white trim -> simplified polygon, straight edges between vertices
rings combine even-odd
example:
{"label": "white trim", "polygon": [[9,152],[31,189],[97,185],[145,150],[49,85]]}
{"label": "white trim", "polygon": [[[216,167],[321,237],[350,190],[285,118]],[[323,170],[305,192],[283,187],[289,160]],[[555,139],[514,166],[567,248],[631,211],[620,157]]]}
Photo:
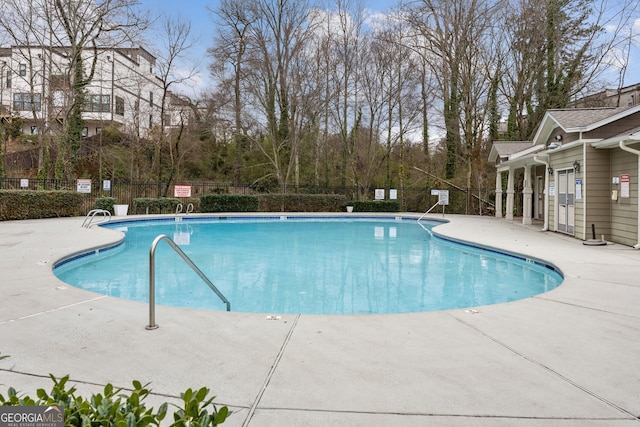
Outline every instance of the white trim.
{"label": "white trim", "polygon": [[513,160],[526,156],[526,155],[536,153],[536,152],[544,150],[545,147],[541,144],[538,144],[526,149],[519,152],[513,153],[509,158],[509,160]]}
{"label": "white trim", "polygon": [[533,156],[534,162],[545,165],[544,176],[544,221],[542,231],[548,231],[549,206],[549,175],[548,170],[549,166],[548,159],[548,155],[546,160],[542,160],[537,157],[539,156]]}
{"label": "white trim", "polygon": [[631,133],[622,135],[618,135],[608,139],[598,141],[598,142],[591,143],[592,147],[599,149],[603,149],[618,148],[620,142],[626,142],[635,143],[640,142],[640,132]]}

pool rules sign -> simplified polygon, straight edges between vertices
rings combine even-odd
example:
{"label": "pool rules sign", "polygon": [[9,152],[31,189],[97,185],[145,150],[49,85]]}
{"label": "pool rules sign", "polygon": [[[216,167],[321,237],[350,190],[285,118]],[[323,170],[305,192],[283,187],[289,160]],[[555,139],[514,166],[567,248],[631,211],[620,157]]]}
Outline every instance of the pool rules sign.
{"label": "pool rules sign", "polygon": [[449,205],[449,191],[447,190],[438,190],[438,204],[441,205]]}
{"label": "pool rules sign", "polygon": [[90,194],[91,192],[91,179],[77,179],[77,192],[80,193]]}
{"label": "pool rules sign", "polygon": [[174,197],[179,198],[186,198],[191,197],[191,185],[175,185],[174,188]]}

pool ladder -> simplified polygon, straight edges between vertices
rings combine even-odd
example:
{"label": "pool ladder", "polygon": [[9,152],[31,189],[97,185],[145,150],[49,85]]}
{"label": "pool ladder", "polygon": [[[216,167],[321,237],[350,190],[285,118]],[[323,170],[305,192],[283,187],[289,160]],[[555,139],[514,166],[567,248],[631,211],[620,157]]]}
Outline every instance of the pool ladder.
{"label": "pool ladder", "polygon": [[181,257],[217,295],[226,305],[226,311],[230,311],[230,302],[204,274],[195,264],[179,247],[173,240],[166,235],[163,234],[156,237],[152,243],[150,248],[149,261],[149,323],[146,327],[147,330],[157,329],[159,327],[155,322],[155,251],[157,246],[162,240],[166,240],[167,242]]}
{"label": "pool ladder", "polygon": [[101,214],[105,218],[100,222],[106,222],[110,221],[111,217],[111,215],[110,211],[102,209],[94,209],[90,211],[89,211],[84,220],[82,226],[84,228],[88,228],[91,224],[96,215]]}
{"label": "pool ladder", "polygon": [[[191,203],[189,203],[186,208],[186,212],[184,213],[188,214],[192,213],[194,209],[194,205]],[[176,206],[176,210],[175,215],[182,213],[183,209],[184,208],[182,203],[180,203]]]}

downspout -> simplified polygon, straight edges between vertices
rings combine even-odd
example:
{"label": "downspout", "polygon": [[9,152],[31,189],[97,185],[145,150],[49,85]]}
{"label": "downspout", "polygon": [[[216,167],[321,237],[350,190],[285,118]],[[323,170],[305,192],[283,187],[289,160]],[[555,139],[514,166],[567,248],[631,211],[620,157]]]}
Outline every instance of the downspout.
{"label": "downspout", "polygon": [[[587,174],[586,147],[586,143],[583,143],[582,148],[583,148],[582,159],[582,189],[583,187],[582,196],[582,214],[584,219],[583,222],[583,240],[586,241],[587,239],[587,191],[583,191],[588,187],[588,183],[586,181]],[[576,178],[574,174],[574,182]],[[575,206],[575,200],[574,203]]]}
{"label": "downspout", "polygon": [[[625,145],[625,142],[621,140],[619,143],[619,148],[627,152],[634,154],[638,157],[638,179],[640,179],[640,151],[631,148]],[[638,243],[632,247],[636,249],[640,249],[640,197],[638,197],[638,208],[637,212],[638,222],[637,227],[638,239]],[[638,188],[640,192],[640,187],[638,187]]]}
{"label": "downspout", "polygon": [[549,200],[549,193],[548,184],[549,175],[548,171],[549,165],[548,161],[543,161],[537,158],[539,156],[533,156],[533,161],[539,164],[545,165],[545,169],[544,174],[545,178],[544,189],[544,220],[543,227],[541,231],[548,231],[548,222]]}

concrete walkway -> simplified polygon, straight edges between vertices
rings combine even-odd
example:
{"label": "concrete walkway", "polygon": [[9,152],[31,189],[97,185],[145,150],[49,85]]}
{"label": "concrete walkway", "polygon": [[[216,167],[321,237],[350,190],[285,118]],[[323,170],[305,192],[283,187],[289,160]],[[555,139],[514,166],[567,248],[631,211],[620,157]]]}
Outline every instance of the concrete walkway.
{"label": "concrete walkway", "polygon": [[623,427],[640,425],[640,251],[620,245],[584,246],[580,240],[489,217],[449,217],[450,223],[435,228],[438,234],[547,260],[560,268],[566,279],[556,290],[525,300],[476,308],[413,314],[345,316],[313,315],[285,315],[277,321],[258,314],[201,311],[158,306],[156,316],[160,329],[147,331],[148,305],[78,290],[59,281],[52,273],[52,264],[65,256],[122,239],[120,232],[98,228],[82,229],[83,218],[0,222],[0,354],[11,356],[0,361],[0,394],[10,386],[34,397],[36,387],[51,388],[50,373],[59,376],[69,374],[80,390],[89,394],[101,390],[105,383],[128,388],[135,378],[153,389],[152,405],[170,400],[188,388],[210,387],[219,405],[226,404],[235,412],[224,425],[235,426],[512,426]]}

